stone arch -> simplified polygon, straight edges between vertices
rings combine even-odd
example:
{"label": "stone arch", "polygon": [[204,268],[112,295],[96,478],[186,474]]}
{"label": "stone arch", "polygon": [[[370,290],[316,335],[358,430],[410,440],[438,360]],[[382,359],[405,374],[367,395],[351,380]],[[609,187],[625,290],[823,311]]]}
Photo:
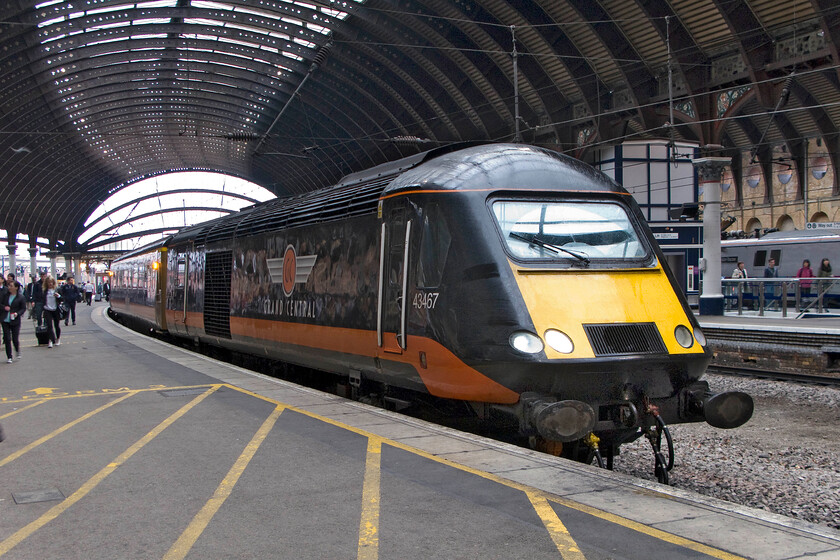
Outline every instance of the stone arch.
{"label": "stone arch", "polygon": [[825,212],[819,211],[813,214],[809,220],[810,222],[823,223],[829,222],[829,217]]}
{"label": "stone arch", "polygon": [[776,228],[781,231],[792,231],[796,229],[793,219],[789,215],[785,214],[777,218],[776,224]]}
{"label": "stone arch", "polygon": [[752,234],[756,230],[760,230],[764,228],[761,222],[758,218],[753,217],[748,220],[746,226],[744,230],[746,234]]}

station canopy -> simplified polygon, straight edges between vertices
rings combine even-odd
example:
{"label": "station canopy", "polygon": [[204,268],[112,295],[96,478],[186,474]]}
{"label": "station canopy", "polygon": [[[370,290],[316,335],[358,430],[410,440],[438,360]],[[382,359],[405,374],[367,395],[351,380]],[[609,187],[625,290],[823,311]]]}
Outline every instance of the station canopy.
{"label": "station canopy", "polygon": [[116,0],[21,0],[0,3],[0,131],[0,229],[28,239],[43,238],[66,251],[86,251],[90,242],[79,238],[100,202],[134,182],[172,171],[215,171],[251,181],[282,197],[329,185],[345,174],[434,147],[466,140],[521,141],[584,157],[600,147],[630,140],[665,139],[718,147],[722,156],[750,150],[766,174],[780,161],[802,174],[807,164],[807,140],[818,138],[834,168],[838,168],[840,109],[840,7],[835,0],[543,0],[253,1],[160,0],[132,3]]}

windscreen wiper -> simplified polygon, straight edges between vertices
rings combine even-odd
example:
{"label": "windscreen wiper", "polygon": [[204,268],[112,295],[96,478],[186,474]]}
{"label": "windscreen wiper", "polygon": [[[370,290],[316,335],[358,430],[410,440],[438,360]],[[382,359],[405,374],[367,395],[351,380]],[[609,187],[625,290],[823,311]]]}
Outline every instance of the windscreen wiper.
{"label": "windscreen wiper", "polygon": [[511,231],[509,236],[529,243],[537,245],[552,252],[557,253],[562,252],[572,256],[588,265],[590,263],[590,259],[585,255],[577,253],[556,245],[551,244],[535,236],[530,238]]}

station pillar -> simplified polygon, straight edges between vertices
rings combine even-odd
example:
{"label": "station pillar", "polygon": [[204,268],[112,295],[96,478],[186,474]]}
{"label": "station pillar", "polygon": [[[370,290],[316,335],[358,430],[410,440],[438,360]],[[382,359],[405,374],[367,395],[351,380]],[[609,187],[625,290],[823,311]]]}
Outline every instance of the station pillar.
{"label": "station pillar", "polygon": [[50,261],[51,277],[56,278],[57,276],[57,263],[58,251],[50,251],[46,254]]}
{"label": "station pillar", "polygon": [[73,263],[72,256],[68,254],[64,254],[66,279],[68,279],[74,275],[73,270]]}
{"label": "station pillar", "polygon": [[731,164],[731,157],[706,157],[691,160],[697,172],[703,189],[703,263],[701,267],[703,274],[702,290],[699,302],[699,309],[700,315],[723,315],[724,309],[724,298],[721,286],[721,226],[720,185],[725,167]]}
{"label": "station pillar", "polygon": [[[12,243],[8,245],[7,244],[7,248],[9,256],[9,267],[8,272],[14,273],[17,277],[16,264],[16,258],[17,244]],[[21,281],[17,280],[19,282]]]}
{"label": "station pillar", "polygon": [[38,273],[37,264],[37,258],[38,250],[37,246],[31,245],[28,250],[30,257],[30,276],[34,276],[34,280],[37,281],[40,277]]}

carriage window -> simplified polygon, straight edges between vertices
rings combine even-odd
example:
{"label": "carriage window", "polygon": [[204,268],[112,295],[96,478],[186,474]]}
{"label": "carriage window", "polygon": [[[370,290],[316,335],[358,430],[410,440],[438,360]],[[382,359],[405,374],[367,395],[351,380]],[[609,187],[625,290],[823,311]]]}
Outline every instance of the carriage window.
{"label": "carriage window", "polygon": [[186,282],[186,259],[184,254],[179,254],[177,258],[176,268],[177,272],[176,279],[176,287],[181,288],[185,286]]}
{"label": "carriage window", "polygon": [[437,204],[429,207],[423,220],[423,229],[419,260],[418,264],[417,283],[419,287],[434,288],[440,284],[451,240],[451,235]]}
{"label": "carriage window", "polygon": [[523,259],[554,260],[588,263],[592,260],[624,261],[645,259],[648,253],[624,208],[618,204],[602,202],[544,201],[494,201],[492,208],[509,250],[513,256]]}
{"label": "carriage window", "polygon": [[766,255],[766,250],[757,250],[754,256],[753,266],[759,267],[763,267],[765,265]]}
{"label": "carriage window", "polygon": [[781,265],[781,250],[777,249],[773,250],[771,250],[770,257],[770,258],[774,259],[777,266]]}

